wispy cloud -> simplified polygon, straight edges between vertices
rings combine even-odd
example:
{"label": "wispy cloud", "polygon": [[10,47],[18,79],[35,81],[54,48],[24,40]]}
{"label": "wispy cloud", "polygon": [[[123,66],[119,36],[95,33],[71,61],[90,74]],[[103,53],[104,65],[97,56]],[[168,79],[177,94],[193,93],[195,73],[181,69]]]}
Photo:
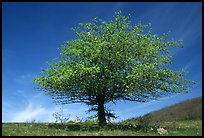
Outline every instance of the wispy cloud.
{"label": "wispy cloud", "polygon": [[131,105],[133,106],[126,109],[122,110],[116,112],[119,117],[119,118],[114,121],[120,121],[122,118],[122,120],[127,119],[133,117],[141,116],[150,112],[155,111],[153,110],[158,110],[167,106],[171,105],[172,103],[173,102],[168,102],[166,101],[170,101],[179,95],[177,94],[175,94],[170,96],[159,98],[158,100],[154,100],[144,103],[139,103],[141,104],[136,103]]}
{"label": "wispy cloud", "polygon": [[8,102],[4,101],[2,103],[2,107],[8,108],[12,107],[11,106]]}
{"label": "wispy cloud", "polygon": [[193,67],[196,63],[200,62],[198,60],[198,56],[195,56],[190,59],[192,60],[190,60],[185,64],[183,68],[186,70],[190,70],[192,66]]}
{"label": "wispy cloud", "polygon": [[[12,119],[11,117],[11,122],[25,122],[34,120],[42,122],[54,122],[55,120],[55,119],[52,114],[56,112],[61,113],[61,111],[59,106],[54,106],[47,108],[40,105],[34,105],[37,103],[34,103],[30,102],[25,108],[24,110],[14,113]],[[70,115],[70,120],[76,119],[78,117],[83,118],[85,115],[85,110],[87,110],[87,109],[83,107],[79,107],[77,108],[65,108],[63,109],[63,113],[64,117]]]}
{"label": "wispy cloud", "polygon": [[[46,100],[44,101],[45,96],[41,93],[40,93],[33,96],[28,97],[30,98],[24,98],[24,100],[25,100],[21,106],[25,106],[20,110],[12,110],[16,108],[17,107],[12,106],[5,102],[3,103],[5,111],[4,110],[4,115],[5,115],[6,112],[7,116],[3,118],[3,121],[10,122],[25,122],[34,120],[42,122],[54,122],[55,120],[54,116],[53,118],[53,113],[58,112],[60,113],[61,111],[61,106],[59,105],[51,104],[47,101]],[[82,118],[87,117],[85,113],[86,110],[88,109],[87,106],[82,105],[78,104],[72,104],[68,105],[64,105],[63,108],[63,113],[64,117],[70,115],[70,119],[72,120],[77,118],[78,117]],[[22,90],[18,90],[18,93],[23,94],[25,92]],[[6,107],[9,106],[9,108]]]}
{"label": "wispy cloud", "polygon": [[37,107],[35,108],[32,103],[28,103],[30,104],[25,108],[26,109],[22,111],[15,114],[12,120],[12,122],[23,122],[30,121],[38,117],[43,115],[45,112],[45,108],[41,107]]}
{"label": "wispy cloud", "polygon": [[24,85],[32,84],[32,81],[36,75],[29,73],[25,73],[27,74],[23,74],[14,80],[19,84]]}
{"label": "wispy cloud", "polygon": [[192,66],[192,62],[188,62],[184,67],[185,70],[190,70],[188,69]]}
{"label": "wispy cloud", "polygon": [[202,21],[202,19],[199,15],[198,17],[197,10],[191,10],[193,11],[189,12],[189,14],[185,16],[184,20],[185,18],[185,20],[184,24],[180,24],[180,27],[178,27],[178,34],[180,34],[179,39],[186,40],[186,41],[189,40],[189,36],[190,37],[192,38],[190,39],[192,43],[193,43],[193,39],[196,39],[200,34],[201,36],[201,24],[200,24]]}
{"label": "wispy cloud", "polygon": [[24,92],[26,91],[20,89],[18,90],[17,91],[15,94],[22,97],[23,98],[27,98],[25,99],[29,98],[28,94]]}
{"label": "wispy cloud", "polygon": [[[56,105],[52,103],[52,99],[44,94],[43,92],[40,92],[33,90],[32,85],[31,85],[33,77],[36,77],[30,73],[27,73],[20,76],[16,79],[15,80],[19,85],[22,88],[18,88],[15,92],[13,96],[16,96],[20,101],[16,105],[15,102],[17,101],[8,101],[3,103],[3,120],[1,121],[8,122],[22,122],[31,121],[35,119],[36,121],[45,122],[51,122],[55,121],[55,119],[52,114],[55,112],[60,112],[60,106]],[[65,116],[70,114],[70,119],[76,119],[76,117],[84,118],[86,116],[85,111],[89,109],[86,106],[78,104],[72,104],[68,105],[64,105],[63,111]]]}

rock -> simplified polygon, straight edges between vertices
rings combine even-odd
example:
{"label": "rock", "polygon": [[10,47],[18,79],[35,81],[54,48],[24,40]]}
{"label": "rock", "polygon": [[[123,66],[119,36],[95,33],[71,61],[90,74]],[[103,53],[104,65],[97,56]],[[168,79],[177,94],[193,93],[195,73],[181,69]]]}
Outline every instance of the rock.
{"label": "rock", "polygon": [[157,130],[158,134],[163,135],[168,134],[167,130],[166,130],[163,128],[158,128]]}

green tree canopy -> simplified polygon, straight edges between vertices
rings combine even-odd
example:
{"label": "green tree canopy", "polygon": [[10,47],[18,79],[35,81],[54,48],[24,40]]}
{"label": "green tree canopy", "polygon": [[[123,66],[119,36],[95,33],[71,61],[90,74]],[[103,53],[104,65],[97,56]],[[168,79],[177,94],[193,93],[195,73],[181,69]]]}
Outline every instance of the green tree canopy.
{"label": "green tree canopy", "polygon": [[101,125],[106,125],[106,117],[114,117],[114,115],[106,110],[105,104],[119,100],[124,100],[140,102],[146,102],[150,100],[156,99],[167,94],[188,92],[192,82],[184,78],[185,72],[184,70],[174,71],[169,68],[172,62],[173,55],[169,53],[168,47],[182,47],[182,41],[167,40],[168,32],[160,37],[152,33],[151,25],[143,25],[139,23],[131,27],[130,16],[123,16],[121,12],[117,12],[109,23],[96,18],[89,22],[84,24],[80,23],[79,26],[73,29],[78,39],[65,42],[60,48],[61,51],[57,61],[49,62],[49,69],[42,69],[42,75],[34,79],[40,90],[45,91],[57,102],[63,104],[67,104],[81,102],[91,106],[90,111],[96,111],[100,126]]}

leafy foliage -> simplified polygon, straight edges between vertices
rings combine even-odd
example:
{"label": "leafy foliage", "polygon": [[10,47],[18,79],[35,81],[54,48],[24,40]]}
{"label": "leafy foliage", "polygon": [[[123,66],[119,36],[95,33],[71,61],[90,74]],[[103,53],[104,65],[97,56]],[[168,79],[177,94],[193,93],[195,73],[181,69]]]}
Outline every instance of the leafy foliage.
{"label": "leafy foliage", "polygon": [[115,103],[118,100],[124,100],[140,102],[145,102],[172,93],[188,92],[188,88],[192,82],[184,79],[185,71],[174,71],[168,68],[172,61],[173,56],[168,52],[168,47],[182,47],[181,41],[167,40],[168,33],[163,35],[160,37],[152,33],[151,25],[143,25],[139,23],[131,27],[130,16],[124,17],[121,12],[117,12],[109,23],[96,18],[90,22],[84,24],[80,22],[79,26],[73,29],[74,33],[77,35],[78,39],[65,42],[60,48],[61,52],[56,61],[48,63],[49,67],[48,69],[43,69],[42,72],[43,76],[38,77],[33,80],[37,83],[39,89],[47,92],[54,99],[56,103],[65,104],[82,102],[88,105],[92,106],[91,111],[98,111],[97,115],[100,121],[104,122],[104,116],[115,117],[114,114],[106,114],[104,104],[111,102]]}

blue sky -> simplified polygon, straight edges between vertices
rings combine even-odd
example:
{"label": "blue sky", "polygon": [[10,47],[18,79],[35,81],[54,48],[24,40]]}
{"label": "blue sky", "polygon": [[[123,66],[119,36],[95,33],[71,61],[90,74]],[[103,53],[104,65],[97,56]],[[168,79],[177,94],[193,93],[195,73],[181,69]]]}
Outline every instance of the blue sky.
{"label": "blue sky", "polygon": [[[131,14],[131,21],[134,24],[140,21],[144,24],[151,23],[154,33],[159,35],[171,31],[169,38],[179,39],[183,40],[184,48],[171,49],[175,54],[174,61],[171,67],[174,71],[182,68],[186,69],[189,73],[186,78],[197,82],[191,93],[185,94],[176,94],[169,97],[164,97],[156,101],[151,101],[147,103],[126,102],[121,101],[114,105],[110,105],[111,107],[119,117],[116,121],[124,120],[125,119],[142,115],[152,111],[160,109],[178,102],[196,97],[202,96],[202,9],[202,3],[194,2],[188,3],[170,2],[156,2],[152,3],[148,2],[136,2],[132,3],[128,2],[88,2],[84,3],[82,2],[52,3],[44,2],[35,3],[31,2],[27,3],[23,2],[3,2],[2,5],[2,88],[2,122],[21,122],[34,120],[41,122],[54,121],[52,113],[59,111],[60,106],[55,105],[50,97],[46,96],[44,92],[38,91],[34,89],[33,78],[40,75],[40,68],[46,68],[45,62],[59,56],[59,47],[64,41],[77,39],[70,28],[77,26],[80,22],[85,23],[90,21],[96,16],[108,22],[116,11],[121,10],[124,15]],[[64,105],[64,112],[71,115],[71,119],[78,117],[84,119],[91,114],[86,114],[87,106],[83,104],[71,104],[69,105]]]}

